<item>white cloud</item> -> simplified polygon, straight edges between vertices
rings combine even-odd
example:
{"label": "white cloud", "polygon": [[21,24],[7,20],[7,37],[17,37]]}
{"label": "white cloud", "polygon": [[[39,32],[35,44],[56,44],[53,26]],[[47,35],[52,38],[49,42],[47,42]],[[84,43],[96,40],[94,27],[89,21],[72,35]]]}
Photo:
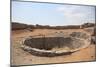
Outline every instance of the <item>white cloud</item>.
{"label": "white cloud", "polygon": [[63,14],[66,18],[66,21],[74,24],[76,23],[80,24],[84,22],[88,22],[90,20],[94,20],[90,17],[94,15],[93,12],[94,11],[90,9],[92,8],[88,8],[88,6],[61,6],[63,7],[58,7],[57,10],[58,11]]}

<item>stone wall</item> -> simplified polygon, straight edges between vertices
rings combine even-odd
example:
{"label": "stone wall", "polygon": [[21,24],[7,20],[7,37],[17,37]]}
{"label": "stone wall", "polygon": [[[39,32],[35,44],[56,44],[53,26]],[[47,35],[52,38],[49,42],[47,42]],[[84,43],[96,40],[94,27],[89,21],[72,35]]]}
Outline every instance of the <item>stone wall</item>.
{"label": "stone wall", "polygon": [[34,48],[43,49],[49,50],[55,47],[59,47],[63,46],[64,40],[64,38],[62,37],[49,37],[43,38],[45,37],[41,38],[34,38],[26,39],[24,42],[25,45],[30,46]]}
{"label": "stone wall", "polygon": [[82,45],[84,45],[84,41],[82,40],[70,37],[65,38],[63,37],[47,37],[45,38],[34,38],[26,39],[24,42],[24,44],[33,48],[43,49],[48,50],[52,50],[50,49],[57,47],[55,48],[68,47],[72,49],[77,48],[78,48]]}
{"label": "stone wall", "polygon": [[[70,54],[79,50],[83,48],[85,48],[89,46],[90,44],[90,40],[89,42],[90,37],[84,33],[78,32],[74,32],[67,37],[39,37],[35,38],[37,37],[32,37],[26,38],[26,39],[23,44],[24,47],[22,47],[24,50],[29,52],[34,55],[41,56],[47,56],[47,57],[51,56],[55,56],[67,54]],[[64,47],[68,47],[70,49],[66,50],[67,49],[61,50],[56,50],[52,51],[53,48],[58,48],[56,49],[63,48]]]}

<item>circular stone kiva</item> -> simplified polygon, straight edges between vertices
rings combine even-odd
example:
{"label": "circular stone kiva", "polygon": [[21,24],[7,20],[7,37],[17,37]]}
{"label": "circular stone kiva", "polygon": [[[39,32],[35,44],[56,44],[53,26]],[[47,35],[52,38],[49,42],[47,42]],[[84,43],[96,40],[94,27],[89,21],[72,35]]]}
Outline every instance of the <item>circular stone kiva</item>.
{"label": "circular stone kiva", "polygon": [[89,46],[91,41],[90,42],[91,39],[89,35],[85,33],[79,32],[72,32],[71,34],[67,35],[63,34],[65,35],[61,34],[64,36],[56,36],[56,34],[51,36],[35,36],[29,37],[24,40],[22,44],[24,44],[20,47],[26,51],[27,51],[32,54],[38,56],[43,56],[50,57],[64,55],[70,55],[72,53],[87,47]]}

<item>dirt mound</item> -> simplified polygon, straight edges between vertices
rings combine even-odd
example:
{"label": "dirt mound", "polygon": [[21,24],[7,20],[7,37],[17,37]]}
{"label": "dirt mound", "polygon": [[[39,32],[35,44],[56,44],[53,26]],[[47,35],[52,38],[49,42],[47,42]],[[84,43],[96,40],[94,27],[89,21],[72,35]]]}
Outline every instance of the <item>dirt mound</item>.
{"label": "dirt mound", "polygon": [[95,23],[84,23],[82,26],[82,28],[94,27],[95,27]]}

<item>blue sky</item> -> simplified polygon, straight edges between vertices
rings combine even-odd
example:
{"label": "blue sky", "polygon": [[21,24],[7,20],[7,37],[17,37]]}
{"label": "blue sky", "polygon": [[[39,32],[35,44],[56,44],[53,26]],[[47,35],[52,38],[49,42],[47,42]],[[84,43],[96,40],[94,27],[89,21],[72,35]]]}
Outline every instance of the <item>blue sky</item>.
{"label": "blue sky", "polygon": [[52,26],[57,25],[55,26],[61,25],[59,26],[64,25],[73,25],[82,24],[88,22],[95,22],[95,8],[94,6],[90,6],[74,5],[70,5],[54,4],[42,3],[30,2],[26,2],[12,1],[12,21],[15,22],[23,23],[27,24],[31,24],[36,25],[34,24],[46,25],[50,25]]}

